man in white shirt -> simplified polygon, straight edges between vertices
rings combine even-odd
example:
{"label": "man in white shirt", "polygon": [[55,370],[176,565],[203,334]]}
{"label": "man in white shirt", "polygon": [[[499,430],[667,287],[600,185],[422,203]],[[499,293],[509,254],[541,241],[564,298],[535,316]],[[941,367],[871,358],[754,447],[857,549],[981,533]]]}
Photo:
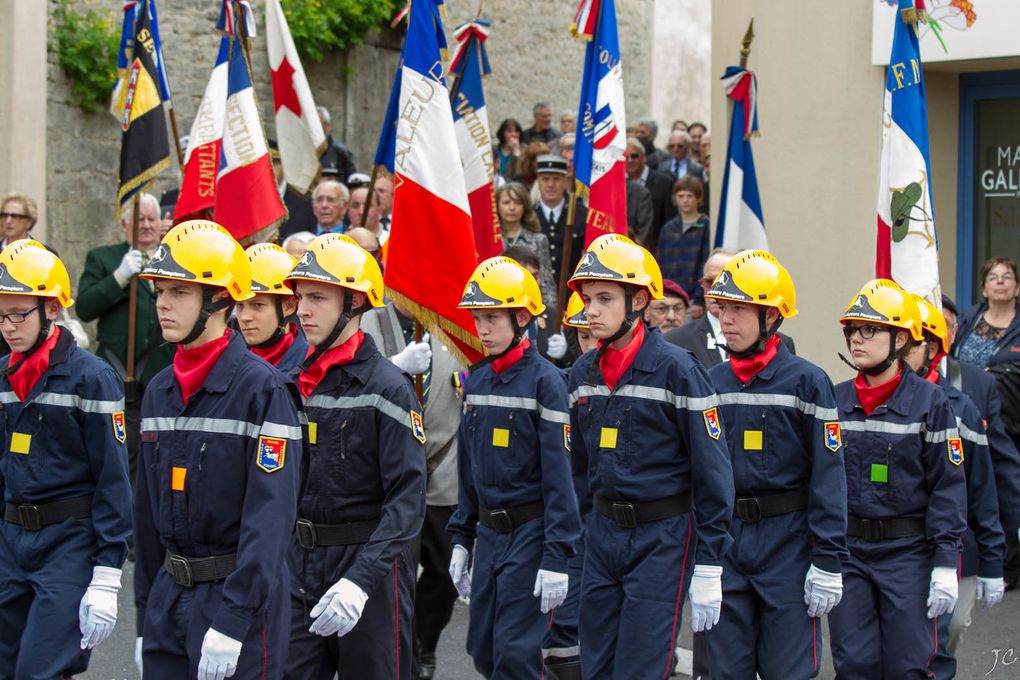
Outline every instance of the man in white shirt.
{"label": "man in white shirt", "polygon": [[[569,207],[567,196],[568,163],[566,159],[557,155],[545,154],[537,158],[537,181],[539,189],[540,199],[534,208],[538,214],[541,231],[548,237],[554,278],[559,279],[567,231],[567,214]],[[570,250],[570,269],[572,273],[584,249],[585,224],[587,209],[583,201],[578,200],[575,209],[573,229],[573,239]]]}

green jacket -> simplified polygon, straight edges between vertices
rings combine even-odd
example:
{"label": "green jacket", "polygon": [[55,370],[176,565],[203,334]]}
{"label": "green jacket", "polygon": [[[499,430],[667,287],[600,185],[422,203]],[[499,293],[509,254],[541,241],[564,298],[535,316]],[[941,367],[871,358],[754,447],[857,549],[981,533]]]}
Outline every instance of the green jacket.
{"label": "green jacket", "polygon": [[[128,335],[129,287],[121,288],[112,274],[129,248],[127,242],[99,247],[88,252],[79,284],[75,307],[78,316],[84,323],[98,318],[97,337],[97,355],[107,360],[123,377],[126,364]],[[138,286],[135,343],[136,377],[142,389],[154,375],[172,362],[174,346],[164,346],[155,310],[155,297],[151,286],[140,279]],[[111,360],[111,353],[116,360]],[[141,373],[137,375],[140,365]],[[150,338],[153,345],[150,349]]]}

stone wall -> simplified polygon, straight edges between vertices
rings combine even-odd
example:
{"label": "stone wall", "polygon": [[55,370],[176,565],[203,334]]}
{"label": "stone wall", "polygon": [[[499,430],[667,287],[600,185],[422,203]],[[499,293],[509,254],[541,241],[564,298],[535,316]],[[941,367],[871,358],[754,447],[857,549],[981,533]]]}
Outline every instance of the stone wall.
{"label": "stone wall", "polygon": [[[119,155],[119,125],[109,113],[85,114],[70,101],[67,80],[51,52],[47,64],[47,241],[61,252],[76,283],[87,250],[122,238],[115,216]],[[577,110],[584,44],[567,33],[577,0],[496,0],[484,5],[484,16],[495,22],[487,47],[494,72],[485,85],[492,130],[506,117],[513,116],[530,127],[532,103],[547,99],[556,111]],[[368,36],[366,43],[343,54],[328,55],[321,63],[306,62],[304,66],[317,102],[331,109],[334,136],[352,147],[359,169],[369,170],[399,54],[400,33],[385,28]],[[180,134],[188,134],[215,58],[219,38],[213,32],[218,6],[209,0],[160,0],[160,29],[171,80]],[[636,119],[650,107],[652,0],[616,0],[629,119]],[[272,134],[272,96],[262,24],[252,53],[254,79],[268,133]],[[476,15],[477,1],[448,0],[447,32]],[[173,167],[159,178],[153,191],[157,195],[180,182],[176,160]],[[262,1],[253,2],[262,21]]]}

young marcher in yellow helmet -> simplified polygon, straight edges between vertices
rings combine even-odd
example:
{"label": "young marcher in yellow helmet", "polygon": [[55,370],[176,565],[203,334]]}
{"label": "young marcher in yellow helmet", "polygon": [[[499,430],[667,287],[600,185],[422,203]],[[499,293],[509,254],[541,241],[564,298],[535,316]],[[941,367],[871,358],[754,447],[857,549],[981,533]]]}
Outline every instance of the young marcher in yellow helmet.
{"label": "young marcher in yellow helmet", "polygon": [[284,373],[292,377],[307,354],[308,345],[296,319],[297,301],[290,287],[285,284],[284,280],[298,262],[278,245],[271,243],[259,243],[251,246],[245,252],[252,268],[252,291],[255,297],[237,303],[235,315],[237,325],[251,351],[266,360]]}
{"label": "young marcher in yellow helmet", "polygon": [[624,236],[608,235],[594,240],[567,285],[582,295],[591,332],[599,341],[599,349],[579,357],[572,370],[569,383],[573,440],[571,458],[587,534],[580,612],[581,659],[586,677],[660,678],[671,669],[681,609],[689,587],[695,631],[711,628],[719,619],[723,559],[732,541],[727,531],[732,513],[733,481],[716,395],[705,372],[689,353],[667,343],[656,329],[647,329],[639,317],[650,299],[662,298],[662,276],[651,254]]}
{"label": "young marcher in yellow helmet", "polygon": [[289,563],[294,574],[290,588],[291,606],[290,641],[286,677],[295,680],[333,677],[375,680],[409,677],[412,655],[412,617],[416,562],[412,543],[422,527],[425,509],[425,436],[420,406],[407,376],[379,352],[373,339],[359,328],[363,312],[383,305],[383,281],[377,260],[347,236],[326,233],[312,241],[301,260],[285,280],[298,298],[298,316],[312,350],[297,377],[308,418],[309,475],[300,500],[295,535],[289,548]]}
{"label": "young marcher in yellow helmet", "polygon": [[842,592],[841,564],[846,560],[846,483],[833,385],[823,370],[790,352],[776,332],[782,321],[797,315],[796,294],[790,274],[769,252],[748,250],[731,258],[704,296],[718,304],[718,316],[730,360],[708,370],[719,397],[736,490],[731,533],[735,542],[725,560],[722,579],[723,603],[719,623],[707,634],[712,677],[720,680],[752,678],[795,680],[817,676],[822,655],[821,619],[839,602]]}
{"label": "young marcher in yellow helmet", "polygon": [[138,611],[138,647],[146,679],[248,677],[281,678],[285,661],[289,614],[289,579],[284,553],[292,531],[302,474],[302,437],[299,396],[287,377],[250,353],[241,335],[228,329],[226,320],[234,303],[252,299],[250,264],[241,246],[219,224],[195,219],[170,229],[141,276],[154,282],[156,310],[165,341],[178,345],[172,365],[155,376],[144,393],[135,504],[135,598]]}
{"label": "young marcher in yellow helmet", "polygon": [[878,278],[865,285],[853,298],[840,319],[852,362],[860,370],[856,378],[836,385],[838,417],[842,429],[847,486],[847,540],[850,558],[843,564],[843,599],[829,615],[834,665],[839,678],[927,678],[930,658],[935,652],[937,619],[951,614],[957,597],[957,573],[960,539],[966,528],[966,505],[962,447],[952,410],[944,392],[904,366],[903,358],[924,336],[916,302],[893,281]]}
{"label": "young marcher in yellow helmet", "polygon": [[[559,370],[542,357],[524,335],[533,318],[545,310],[539,285],[528,271],[508,257],[495,257],[480,263],[466,284],[459,308],[470,310],[488,358],[474,366],[464,384],[464,410],[458,437],[459,504],[448,524],[454,546],[450,566],[451,577],[462,597],[472,597],[467,649],[478,671],[486,677],[524,679],[542,677],[541,649],[549,613],[565,601],[569,584],[567,564],[580,534],[577,503],[571,483],[568,456],[570,444],[566,390]],[[473,576],[468,575],[468,563],[473,551]]]}
{"label": "young marcher in yellow helmet", "polygon": [[593,349],[597,349],[597,340],[591,333],[584,307],[584,302],[579,293],[573,291],[569,297],[563,317],[562,323],[565,328],[564,332],[570,342],[576,346],[575,350],[578,356]]}
{"label": "young marcher in yellow helmet", "polygon": [[109,637],[117,620],[117,597],[131,529],[130,498],[125,437],[123,384],[116,372],[101,359],[80,349],[70,333],[54,324],[61,310],[73,304],[67,270],[58,258],[35,240],[19,240],[0,252],[0,330],[12,353],[0,361],[0,487],[4,502],[0,539],[0,678],[63,678],[86,671],[92,649]]}

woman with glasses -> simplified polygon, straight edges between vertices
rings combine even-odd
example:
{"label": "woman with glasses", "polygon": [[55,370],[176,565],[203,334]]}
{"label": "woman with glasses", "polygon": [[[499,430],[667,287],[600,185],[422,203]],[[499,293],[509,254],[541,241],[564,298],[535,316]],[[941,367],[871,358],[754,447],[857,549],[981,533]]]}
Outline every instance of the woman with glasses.
{"label": "woman with glasses", "polygon": [[38,215],[36,201],[27,195],[12,192],[5,195],[0,203],[0,227],[2,227],[3,239],[0,243],[0,249],[5,248],[10,244],[16,241],[29,238],[29,232],[37,221]]}
{"label": "woman with glasses", "polygon": [[928,664],[935,650],[938,617],[951,615],[957,598],[960,539],[966,528],[966,504],[963,448],[945,391],[905,368],[904,358],[923,338],[920,313],[912,297],[891,280],[877,279],[866,284],[853,299],[840,319],[851,359],[845,360],[858,371],[857,377],[835,386],[839,426],[832,434],[842,439],[847,483],[847,544],[850,556],[843,566],[843,598],[829,616],[833,660],[838,679],[928,679]]}
{"label": "woman with glasses", "polygon": [[991,257],[981,267],[982,295],[985,301],[967,311],[960,317],[957,336],[952,355],[960,360],[986,368],[999,363],[1016,361],[1019,355],[1010,348],[1020,344],[1020,316],[1017,312],[1017,298],[1020,288],[1016,263],[1006,257]]}

